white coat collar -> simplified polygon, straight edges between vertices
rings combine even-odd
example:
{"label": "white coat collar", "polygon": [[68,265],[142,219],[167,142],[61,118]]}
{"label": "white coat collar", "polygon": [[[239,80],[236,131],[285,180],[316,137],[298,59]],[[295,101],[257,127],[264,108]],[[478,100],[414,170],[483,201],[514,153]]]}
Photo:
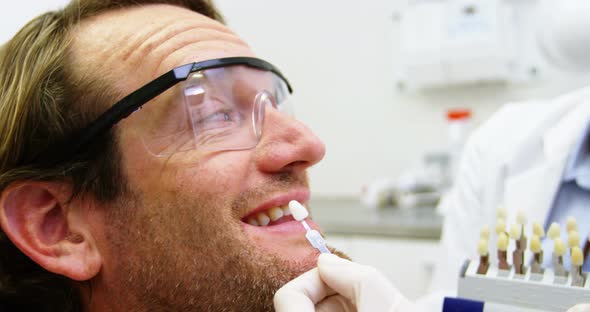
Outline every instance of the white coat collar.
{"label": "white coat collar", "polygon": [[[563,171],[569,155],[575,144],[580,138],[590,118],[590,95],[589,88],[555,100],[554,107],[539,125],[536,130],[547,129],[530,135],[530,140],[524,140],[521,148],[510,158],[526,169],[512,175],[508,172],[504,192],[504,203],[509,213],[509,223],[515,222],[517,211],[523,211],[528,217],[530,222],[538,221],[544,224],[552,205],[555,194],[562,180]],[[508,164],[509,171],[514,164]],[[530,163],[526,164],[527,158]]]}

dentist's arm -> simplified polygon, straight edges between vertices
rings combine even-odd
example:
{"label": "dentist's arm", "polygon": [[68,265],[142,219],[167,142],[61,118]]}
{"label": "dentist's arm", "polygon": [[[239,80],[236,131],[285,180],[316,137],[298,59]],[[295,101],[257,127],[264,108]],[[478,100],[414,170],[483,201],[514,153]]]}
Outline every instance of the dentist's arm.
{"label": "dentist's arm", "polygon": [[410,302],[383,276],[373,268],[342,259],[334,255],[322,254],[318,259],[318,267],[307,272],[283,286],[275,295],[274,300],[275,309],[279,312],[287,312],[296,311],[301,312],[324,311],[358,311],[362,312],[377,311],[384,311],[395,312],[412,311]]}

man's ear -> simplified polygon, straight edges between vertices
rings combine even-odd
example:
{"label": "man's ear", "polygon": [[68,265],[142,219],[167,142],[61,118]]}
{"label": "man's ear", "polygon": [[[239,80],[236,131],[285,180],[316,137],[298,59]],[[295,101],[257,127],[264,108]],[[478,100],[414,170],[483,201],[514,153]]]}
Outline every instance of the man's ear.
{"label": "man's ear", "polygon": [[42,267],[48,271],[65,276],[73,280],[80,281],[88,280],[99,273],[102,263],[102,259],[89,225],[88,214],[81,205],[76,205],[74,200],[70,203],[71,189],[63,183],[31,181],[12,184],[3,191],[0,198],[0,226],[17,248]]}

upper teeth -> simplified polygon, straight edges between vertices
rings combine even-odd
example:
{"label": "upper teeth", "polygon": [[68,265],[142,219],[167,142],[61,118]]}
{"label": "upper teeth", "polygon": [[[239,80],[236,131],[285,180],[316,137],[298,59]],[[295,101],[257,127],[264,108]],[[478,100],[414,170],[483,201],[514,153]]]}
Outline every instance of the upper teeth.
{"label": "upper teeth", "polygon": [[247,221],[250,225],[259,226],[267,226],[271,222],[276,221],[282,217],[287,216],[291,214],[288,206],[274,207],[265,210],[267,211],[260,212],[248,218]]}

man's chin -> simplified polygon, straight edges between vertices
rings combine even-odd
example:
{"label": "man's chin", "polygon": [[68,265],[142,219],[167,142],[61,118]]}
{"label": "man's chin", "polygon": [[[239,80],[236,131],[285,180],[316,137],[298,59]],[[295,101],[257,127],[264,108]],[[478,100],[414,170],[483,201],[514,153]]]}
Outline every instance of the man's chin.
{"label": "man's chin", "polygon": [[300,245],[291,247],[287,246],[276,245],[274,246],[266,246],[261,249],[264,253],[274,258],[279,260],[292,270],[296,271],[300,273],[307,271],[317,266],[317,259],[319,255],[319,252],[310,246],[302,246]]}

